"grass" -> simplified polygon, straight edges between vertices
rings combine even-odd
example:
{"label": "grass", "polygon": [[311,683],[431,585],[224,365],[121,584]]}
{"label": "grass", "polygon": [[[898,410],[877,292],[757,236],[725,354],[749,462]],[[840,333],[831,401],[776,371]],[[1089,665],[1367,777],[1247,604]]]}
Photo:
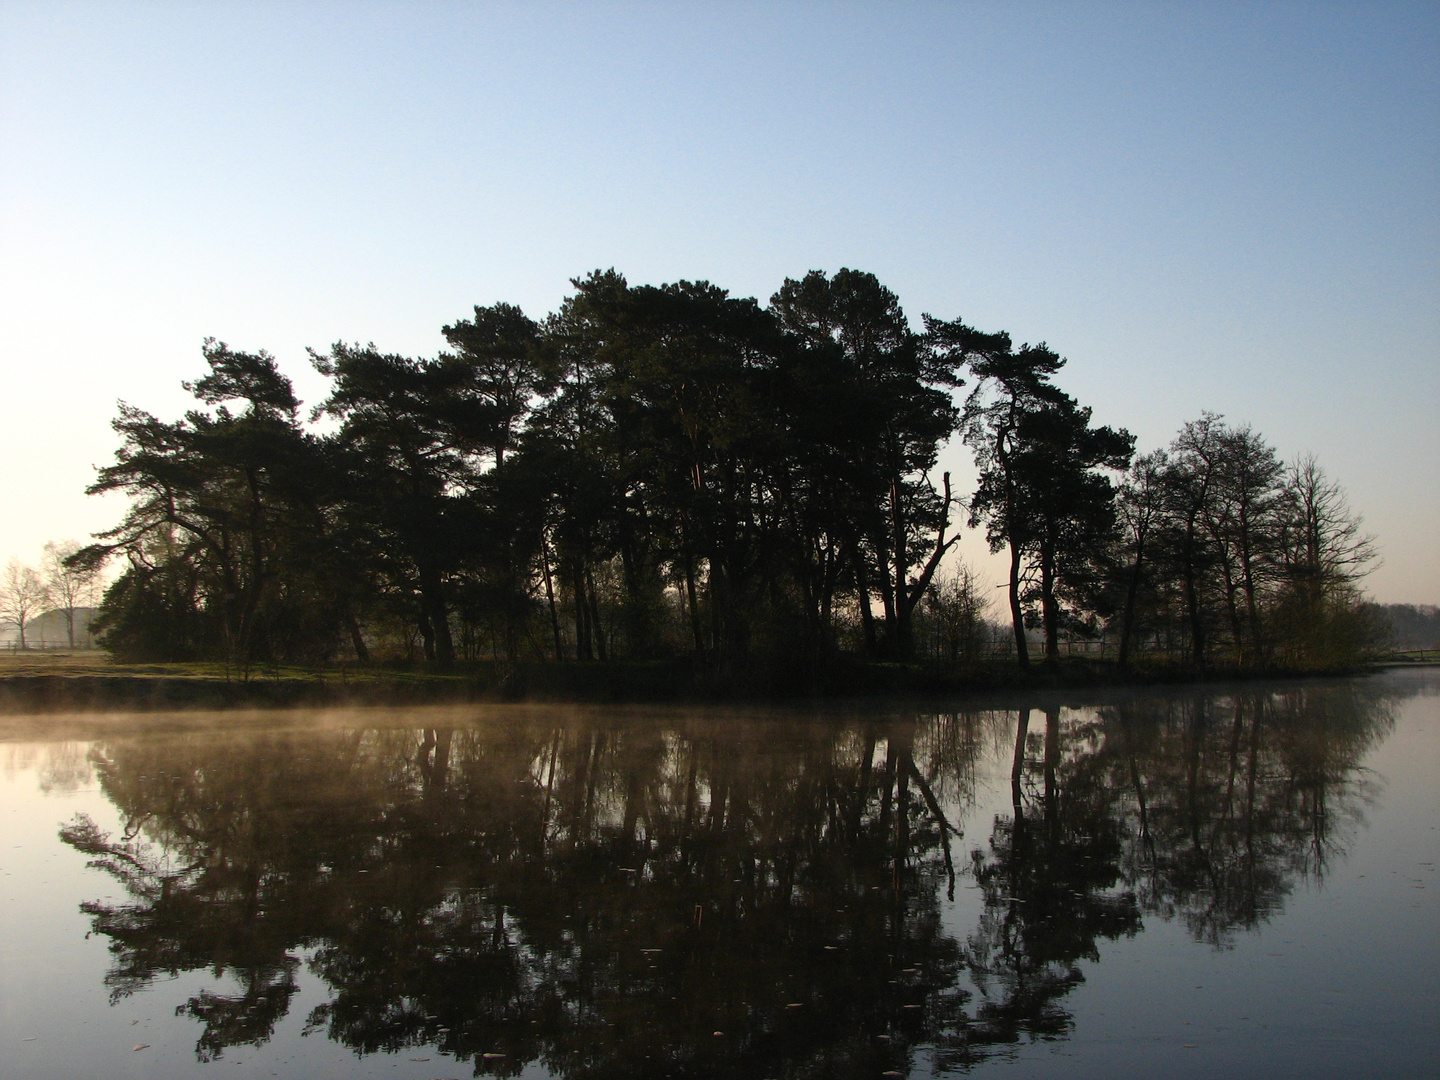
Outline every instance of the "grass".
{"label": "grass", "polygon": [[1425,649],[1402,649],[1386,655],[1381,659],[1387,663],[1410,663],[1431,664],[1440,663],[1440,647]]}
{"label": "grass", "polygon": [[122,679],[129,678],[153,678],[214,681],[234,683],[265,682],[390,681],[452,679],[462,676],[381,666],[362,667],[331,665],[316,667],[296,665],[251,665],[247,672],[217,662],[127,663],[115,661],[106,651],[95,649],[71,651],[0,652],[0,680],[37,677]]}
{"label": "grass", "polygon": [[0,715],[119,709],[127,710],[216,709],[346,704],[351,703],[402,704],[496,696],[494,689],[466,674],[372,668],[255,665],[243,672],[216,662],[155,663],[121,663],[100,650],[0,652]]}

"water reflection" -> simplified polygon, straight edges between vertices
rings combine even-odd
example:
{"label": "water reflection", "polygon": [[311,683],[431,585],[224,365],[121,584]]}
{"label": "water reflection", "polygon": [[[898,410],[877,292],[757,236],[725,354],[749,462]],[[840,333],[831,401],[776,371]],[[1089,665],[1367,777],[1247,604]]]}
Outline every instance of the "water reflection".
{"label": "water reflection", "polygon": [[[829,723],[705,718],[538,718],[412,730],[293,730],[230,738],[210,734],[95,744],[91,763],[126,824],[115,836],[78,817],[61,835],[124,885],[125,902],[83,905],[114,954],[107,982],[117,999],[174,973],[209,969],[230,991],[201,993],[178,1006],[200,1024],[197,1055],[211,1061],[231,1047],[267,1042],[291,1008],[303,964],[326,982],[330,1000],[307,1015],[308,1026],[362,1053],[431,1047],[473,1063],[476,1073],[516,1075],[532,1061],[561,1076],[843,1076],[908,1071],[918,1058],[959,1069],[1023,1039],[1062,1039],[1074,1026],[1063,1001],[1105,941],[1140,932],[1144,915],[1182,919],[1197,940],[1221,947],[1264,921],[1302,879],[1320,877],[1343,850],[1373,792],[1361,759],[1394,725],[1389,700],[1360,682],[1133,701],[1101,709],[1021,708]],[[960,821],[995,759],[1009,772],[1011,807],[966,846]],[[962,930],[942,918],[960,877],[981,890],[980,915]]]}

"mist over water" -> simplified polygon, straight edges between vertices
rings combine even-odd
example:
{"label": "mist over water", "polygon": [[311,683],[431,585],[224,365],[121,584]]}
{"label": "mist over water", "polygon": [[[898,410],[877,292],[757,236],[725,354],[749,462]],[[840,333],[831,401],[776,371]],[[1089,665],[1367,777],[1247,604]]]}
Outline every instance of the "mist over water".
{"label": "mist over water", "polygon": [[12,932],[0,953],[0,1044],[16,1076],[257,1074],[286,1076],[853,1077],[1058,1072],[1074,1075],[1425,1075],[1438,1039],[1440,681],[1419,673],[1355,679],[1115,693],[1073,708],[1055,696],[986,707],[826,706],[811,712],[507,707],[65,719],[63,742],[22,734],[0,748],[0,907]]}

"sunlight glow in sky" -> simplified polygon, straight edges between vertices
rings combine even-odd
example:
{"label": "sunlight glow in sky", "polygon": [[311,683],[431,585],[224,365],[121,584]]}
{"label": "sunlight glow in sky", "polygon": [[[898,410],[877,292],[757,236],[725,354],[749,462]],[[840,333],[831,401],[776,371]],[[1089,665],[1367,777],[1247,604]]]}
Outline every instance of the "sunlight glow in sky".
{"label": "sunlight glow in sky", "polygon": [[[116,522],[123,502],[83,496],[95,466],[111,460],[116,399],[174,418],[190,403],[178,383],[199,373],[203,337],[275,353],[311,405],[324,393],[303,352],[342,339],[420,355],[441,349],[440,325],[502,299],[538,318],[558,305],[574,276],[613,265],[636,284],[700,278],[766,301],[786,277],[847,266],[871,271],[898,294],[916,324],[923,311],[1050,345],[1071,360],[1059,381],[1104,423],[1129,427],[1152,450],[1205,408],[1254,425],[1288,458],[1312,450],[1377,535],[1385,564],[1368,582],[1380,601],[1440,603],[1440,4],[1414,4],[420,4],[0,3],[0,557],[36,562],[46,539],[80,538]],[[957,474],[972,475],[958,446],[946,458]],[[983,539],[969,537],[965,556],[982,561]]]}

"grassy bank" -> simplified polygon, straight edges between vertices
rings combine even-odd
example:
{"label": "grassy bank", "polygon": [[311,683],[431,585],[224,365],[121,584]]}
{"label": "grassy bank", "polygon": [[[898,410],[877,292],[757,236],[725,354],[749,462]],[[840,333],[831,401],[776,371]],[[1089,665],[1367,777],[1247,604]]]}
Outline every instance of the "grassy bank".
{"label": "grassy bank", "polygon": [[[204,709],[492,701],[619,702],[668,702],[787,700],[891,695],[928,697],[989,691],[1029,692],[1355,673],[1351,671],[1256,670],[1214,665],[1203,670],[1152,661],[1122,671],[1113,662],[1068,657],[1055,668],[1036,665],[1027,674],[1005,659],[974,665],[872,663],[843,657],[821,669],[771,668],[751,663],[739,671],[714,671],[686,662],[579,664],[477,662],[457,665],[446,672],[404,666],[253,667],[243,672],[214,663],[119,664],[101,652],[0,654],[0,711],[8,713],[103,710]],[[1426,659],[1396,654],[1393,664],[1421,664]]]}

